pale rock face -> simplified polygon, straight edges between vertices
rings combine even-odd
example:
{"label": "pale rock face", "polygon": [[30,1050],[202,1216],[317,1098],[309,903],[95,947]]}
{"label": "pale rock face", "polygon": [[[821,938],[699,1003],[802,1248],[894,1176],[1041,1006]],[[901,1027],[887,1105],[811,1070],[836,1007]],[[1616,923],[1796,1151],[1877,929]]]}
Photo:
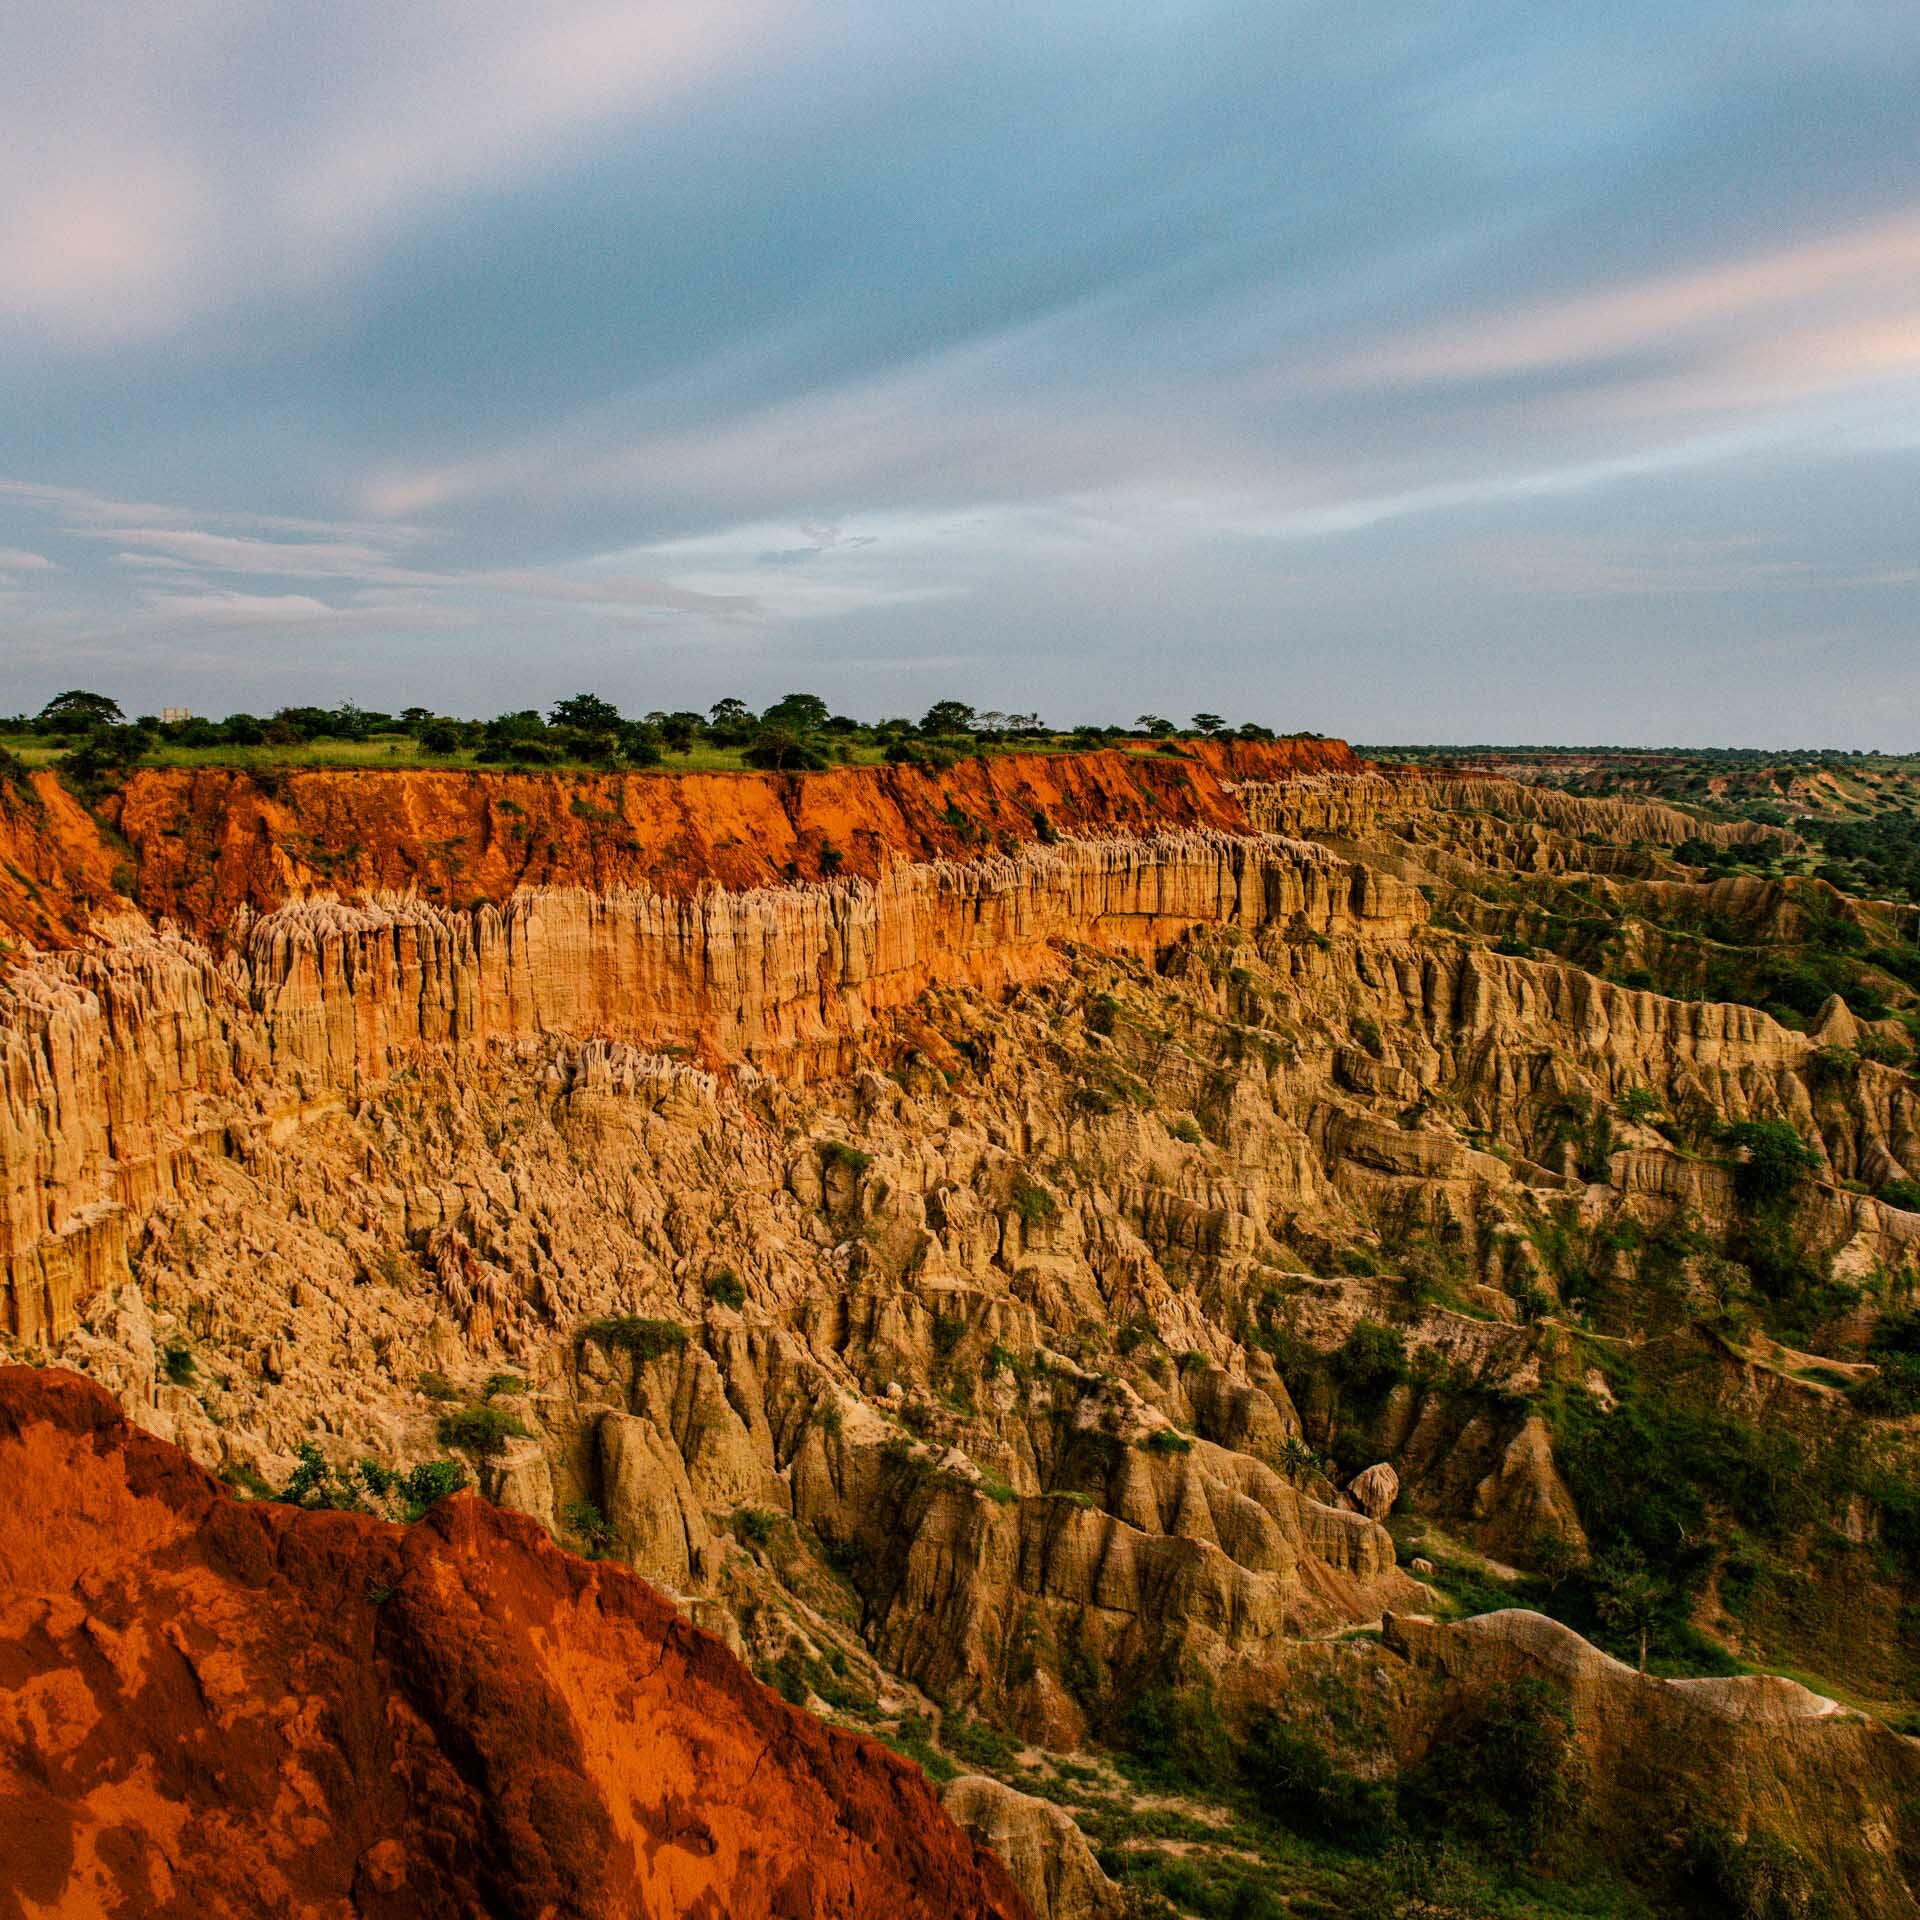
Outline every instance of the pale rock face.
{"label": "pale rock face", "polygon": [[1084,1837],[1068,1815],[1048,1801],[1020,1792],[984,1775],[962,1775],[942,1789],[942,1803],[960,1828],[991,1849],[1006,1865],[1037,1920],[1120,1920],[1126,1909],[1124,1893],[1103,1873]]}
{"label": "pale rock face", "polygon": [[1346,1491],[1360,1512],[1375,1520],[1383,1520],[1391,1511],[1400,1489],[1399,1477],[1392,1467],[1384,1462],[1369,1467],[1350,1481]]}

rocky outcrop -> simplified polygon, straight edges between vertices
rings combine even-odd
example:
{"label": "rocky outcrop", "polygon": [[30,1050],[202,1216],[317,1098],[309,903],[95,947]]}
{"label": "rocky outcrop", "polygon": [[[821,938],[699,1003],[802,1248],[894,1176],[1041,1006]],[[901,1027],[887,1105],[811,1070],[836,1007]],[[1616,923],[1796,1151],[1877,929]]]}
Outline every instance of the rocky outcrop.
{"label": "rocky outcrop", "polygon": [[948,1783],[942,1793],[942,1804],[958,1825],[1001,1859],[1038,1920],[1120,1920],[1126,1905],[1122,1891],[1105,1875],[1073,1820],[1053,1804],[982,1775],[963,1775]]}
{"label": "rocky outcrop", "polygon": [[1018,1919],[1029,1911],[997,1860],[954,1826],[919,1773],[872,1742],[829,1731],[757,1685],[730,1655],[623,1569],[568,1559],[531,1524],[459,1495],[408,1529],[351,1516],[242,1504],[174,1450],[128,1427],[104,1391],[71,1375],[0,1368],[0,1673],[0,1904],[55,1916],[404,1916],[491,1914],[547,1919],[704,1913]]}
{"label": "rocky outcrop", "polygon": [[1665,1680],[1638,1673],[1543,1614],[1511,1609],[1445,1625],[1420,1616],[1389,1615],[1382,1628],[1390,1675],[1414,1708],[1411,1758],[1431,1732],[1467,1714],[1499,1682],[1544,1680],[1567,1700],[1584,1764],[1582,1817],[1612,1853],[1625,1858],[1681,1849],[1696,1832],[1725,1830],[1741,1841],[1763,1834],[1810,1861],[1846,1913],[1882,1920],[1913,1914],[1920,1892],[1910,1877],[1920,1846],[1920,1746],[1788,1679],[1768,1676]]}

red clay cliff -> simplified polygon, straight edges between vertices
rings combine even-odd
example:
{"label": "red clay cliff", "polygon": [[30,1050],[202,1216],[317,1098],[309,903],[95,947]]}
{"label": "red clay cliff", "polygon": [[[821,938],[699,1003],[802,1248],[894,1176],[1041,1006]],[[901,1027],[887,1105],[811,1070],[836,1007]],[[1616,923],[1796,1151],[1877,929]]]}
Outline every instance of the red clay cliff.
{"label": "red clay cliff", "polygon": [[103,1390],[66,1372],[0,1368],[0,1916],[220,1920],[265,1914],[347,1920],[653,1916],[1025,1920],[1028,1911],[1001,1866],[950,1823],[920,1773],[873,1742],[830,1730],[758,1685],[725,1648],[627,1571],[561,1554],[532,1521],[457,1495],[413,1527],[239,1500],[175,1449],[132,1428]]}
{"label": "red clay cliff", "polygon": [[440,905],[501,904],[520,886],[646,887],[681,894],[709,884],[735,889],[801,879],[872,878],[900,860],[968,859],[1058,835],[1146,834],[1186,826],[1248,831],[1239,785],[1365,766],[1342,741],[1303,738],[1264,743],[1182,743],[1176,755],[1136,750],[991,756],[937,772],[902,766],[847,768],[809,775],[332,770],[255,773],[235,769],[137,770],[90,815],[50,771],[0,785],[0,929],[52,946],[82,935],[93,912],[129,900],[201,937],[223,933],[240,906],[265,911],[313,891],[416,890]]}

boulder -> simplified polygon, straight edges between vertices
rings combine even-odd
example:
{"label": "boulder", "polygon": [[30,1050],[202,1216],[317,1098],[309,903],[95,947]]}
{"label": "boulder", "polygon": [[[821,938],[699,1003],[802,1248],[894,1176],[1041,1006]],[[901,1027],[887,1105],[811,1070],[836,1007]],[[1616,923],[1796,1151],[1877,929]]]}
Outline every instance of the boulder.
{"label": "boulder", "polygon": [[942,1794],[943,1805],[958,1827],[1001,1859],[1038,1920],[1118,1920],[1126,1906],[1121,1889],[1104,1874],[1076,1823],[1059,1807],[985,1776],[966,1775],[949,1782]]}

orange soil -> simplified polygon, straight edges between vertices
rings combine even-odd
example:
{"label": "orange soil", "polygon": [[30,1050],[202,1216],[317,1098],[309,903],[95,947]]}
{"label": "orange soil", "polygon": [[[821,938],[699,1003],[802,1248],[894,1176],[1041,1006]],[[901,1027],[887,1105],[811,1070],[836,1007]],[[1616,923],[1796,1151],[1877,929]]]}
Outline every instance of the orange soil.
{"label": "orange soil", "polygon": [[99,1387],[65,1372],[0,1368],[0,1917],[232,1920],[263,1914],[349,1920],[658,1916],[1024,1920],[1028,1911],[1001,1866],[950,1823],[920,1773],[872,1741],[832,1731],[759,1686],[728,1652],[627,1571],[561,1554],[534,1522],[458,1495],[414,1527],[238,1500],[177,1450],[132,1428]]}
{"label": "orange soil", "polygon": [[844,769],[801,776],[746,774],[515,774],[494,772],[139,770],[90,817],[49,772],[33,776],[29,789],[0,785],[0,933],[44,945],[73,940],[121,888],[146,910],[201,935],[218,934],[242,905],[264,910],[314,890],[414,889],[443,904],[500,903],[519,886],[640,884],[683,893],[709,883],[732,888],[833,876],[870,878],[895,859],[971,858],[1057,833],[1140,833],[1185,825],[1247,830],[1235,783],[1363,766],[1343,742],[1302,738],[1272,743],[1185,744],[1180,758],[1142,750],[996,756],[936,774],[895,767]]}

